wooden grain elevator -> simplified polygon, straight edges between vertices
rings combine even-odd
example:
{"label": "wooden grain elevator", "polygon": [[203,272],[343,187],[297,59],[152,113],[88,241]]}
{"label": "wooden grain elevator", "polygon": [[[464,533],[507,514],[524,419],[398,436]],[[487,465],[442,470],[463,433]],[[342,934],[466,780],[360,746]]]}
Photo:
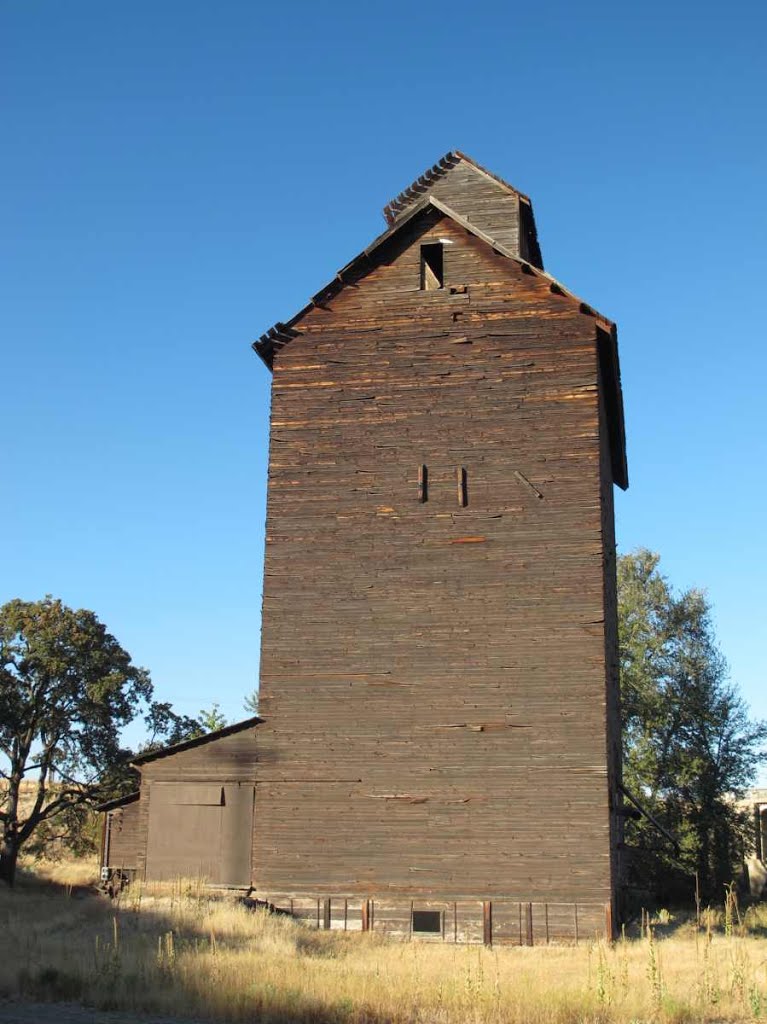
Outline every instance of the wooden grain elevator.
{"label": "wooden grain elevator", "polygon": [[253,345],[273,375],[263,607],[259,757],[253,875],[258,892],[330,923],[355,906],[365,924],[402,932],[471,939],[491,925],[495,941],[614,929],[621,878],[620,703],[617,681],[613,484],[628,486],[621,384],[614,325],[544,271],[531,204],[518,190],[460,153],[450,153],[384,208],[388,228],[288,322],[276,325]]}
{"label": "wooden grain elevator", "polygon": [[118,888],[124,878],[204,877],[210,885],[253,890],[255,897],[321,928],[366,929],[421,940],[528,944],[613,934],[620,918],[622,823],[613,486],[628,486],[616,327],[543,270],[530,199],[461,153],[453,151],[385,207],[387,229],[290,320],[272,327],[253,347],[273,373],[259,716],[135,759],[141,790],[104,805],[103,877]]}
{"label": "wooden grain elevator", "polygon": [[328,927],[365,927],[441,940],[542,941],[615,929],[621,880],[620,723],[617,660],[613,485],[628,486],[616,327],[543,270],[532,205],[526,196],[460,152],[451,152],[385,207],[387,228],[290,320],[274,325],[253,347],[273,374],[261,667],[252,875],[257,895]]}

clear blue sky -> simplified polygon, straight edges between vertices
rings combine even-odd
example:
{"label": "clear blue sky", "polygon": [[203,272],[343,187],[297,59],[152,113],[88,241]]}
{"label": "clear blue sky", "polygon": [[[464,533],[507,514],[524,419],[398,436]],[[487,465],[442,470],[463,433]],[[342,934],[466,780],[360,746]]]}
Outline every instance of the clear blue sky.
{"label": "clear blue sky", "polygon": [[708,588],[722,647],[755,713],[767,717],[763,664],[767,548],[764,415],[767,348],[764,329],[767,154],[765,135],[767,18],[764,3],[626,3],[324,4],[197,0],[4,0],[0,5],[0,80],[2,115],[0,286],[2,461],[0,600],[51,595],[93,609],[154,679],[157,695],[190,714],[217,700],[228,717],[242,717],[242,699],[257,681],[268,421],[269,375],[248,346],[266,327],[289,316],[383,228],[382,205],[450,148],[462,149],[533,197],[546,269],[619,324],[631,488],[617,499],[619,547],[657,549],[674,584]]}

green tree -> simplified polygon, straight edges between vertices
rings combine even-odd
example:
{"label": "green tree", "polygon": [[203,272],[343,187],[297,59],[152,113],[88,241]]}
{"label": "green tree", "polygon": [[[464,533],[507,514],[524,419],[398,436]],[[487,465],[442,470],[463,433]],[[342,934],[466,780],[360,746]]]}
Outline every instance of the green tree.
{"label": "green tree", "polygon": [[244,699],[243,704],[244,709],[252,716],[258,716],[259,712],[259,690],[256,688]]}
{"label": "green tree", "polygon": [[[148,671],[133,664],[130,656],[91,611],[67,608],[61,601],[48,597],[38,602],[11,601],[0,608],[0,878],[13,885],[19,850],[37,834],[44,838],[75,827],[86,819],[83,809],[126,790],[131,784],[128,768],[131,752],[120,747],[120,730],[142,713],[152,738],[178,739],[193,721],[175,715],[168,705],[152,703],[153,690]],[[22,784],[28,775],[31,780],[31,796],[22,801]]]}
{"label": "green tree", "polygon": [[705,898],[721,896],[722,887],[735,876],[749,823],[733,802],[753,782],[759,763],[764,760],[767,724],[750,720],[748,708],[729,677],[728,666],[716,642],[709,603],[701,590],[692,589],[676,595],[659,569],[659,556],[643,549],[618,559],[619,628],[624,749],[624,782],[680,842],[677,852],[645,820],[627,824],[627,839],[635,848],[636,880],[664,900],[690,897],[696,872]]}
{"label": "green tree", "polygon": [[218,703],[213,703],[209,709],[204,709],[200,710],[197,721],[199,722],[200,730],[200,734],[213,732],[225,727],[228,723],[226,717],[220,712],[220,707]]}

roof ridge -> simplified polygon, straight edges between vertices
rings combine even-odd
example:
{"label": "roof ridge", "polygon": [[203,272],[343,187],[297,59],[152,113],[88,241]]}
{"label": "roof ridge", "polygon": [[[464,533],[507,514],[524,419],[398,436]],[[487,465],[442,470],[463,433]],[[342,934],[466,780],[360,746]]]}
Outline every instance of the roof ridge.
{"label": "roof ridge", "polygon": [[524,201],[530,203],[529,197],[502,178],[482,165],[462,151],[457,149],[449,151],[383,207],[383,214],[388,223],[392,224],[405,207],[423,196],[433,183],[462,161],[467,163]]}

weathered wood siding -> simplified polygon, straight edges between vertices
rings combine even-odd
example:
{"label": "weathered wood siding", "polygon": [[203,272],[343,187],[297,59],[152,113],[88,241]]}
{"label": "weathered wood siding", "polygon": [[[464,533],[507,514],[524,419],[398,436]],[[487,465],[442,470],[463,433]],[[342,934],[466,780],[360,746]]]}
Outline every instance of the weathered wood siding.
{"label": "weathered wood siding", "polygon": [[[301,334],[277,354],[274,366],[261,670],[261,714],[253,880],[260,891],[310,898],[328,895],[515,901],[603,906],[612,896],[607,679],[611,672],[605,588],[607,491],[600,424],[596,325],[577,305],[444,218],[431,213],[408,226],[383,264],[300,322]],[[419,291],[420,243],[445,240],[445,289]],[[457,473],[465,470],[468,504],[458,504]],[[428,500],[419,501],[419,471],[427,468]]]}
{"label": "weathered wood siding", "polygon": [[107,832],[103,861],[105,866],[116,869],[135,870],[140,860],[142,837],[140,827],[140,801],[136,800],[125,805],[106,812],[107,820],[106,824]]}
{"label": "weathered wood siding", "polygon": [[[445,171],[428,187],[428,192],[510,251],[537,266],[542,266],[540,252],[537,244],[531,205],[528,200],[465,160],[460,160],[456,165]],[[397,216],[404,214],[412,203],[403,206]],[[413,204],[425,193],[413,195]]]}
{"label": "weathered wood siding", "polygon": [[[609,904],[542,903],[505,900],[489,901],[455,901],[423,898],[365,898],[337,895],[325,897],[277,895],[263,892],[262,897],[272,907],[288,913],[309,927],[327,930],[370,931],[396,938],[438,943],[509,945],[546,945],[552,943],[576,943],[604,937],[610,921]],[[414,926],[414,914],[424,911],[439,914],[439,929],[433,932],[419,932]]]}
{"label": "weathered wood siding", "polygon": [[[606,742],[611,816],[611,831],[610,842],[613,884],[611,907],[612,920],[616,925],[622,918],[621,892],[625,880],[621,853],[624,837],[624,818],[617,812],[622,804],[619,787],[622,780],[622,751],[618,635],[617,576],[614,510],[614,492],[608,416],[604,400],[605,383],[600,362],[599,383],[601,513],[605,620],[605,675],[607,714]],[[606,337],[599,331],[598,340],[600,347],[608,344]]]}
{"label": "weathered wood siding", "polygon": [[[227,787],[227,793],[234,792],[226,784],[255,784],[257,759],[257,727],[252,727],[184,750],[176,751],[141,765],[141,799],[139,803],[138,828],[139,843],[138,866],[141,876],[146,873],[150,818],[154,787],[175,783],[188,785],[203,784],[215,784]],[[162,817],[156,814],[152,816],[152,828],[163,828]],[[220,873],[217,868],[214,874],[217,879]],[[165,827],[171,828],[170,820]]]}

